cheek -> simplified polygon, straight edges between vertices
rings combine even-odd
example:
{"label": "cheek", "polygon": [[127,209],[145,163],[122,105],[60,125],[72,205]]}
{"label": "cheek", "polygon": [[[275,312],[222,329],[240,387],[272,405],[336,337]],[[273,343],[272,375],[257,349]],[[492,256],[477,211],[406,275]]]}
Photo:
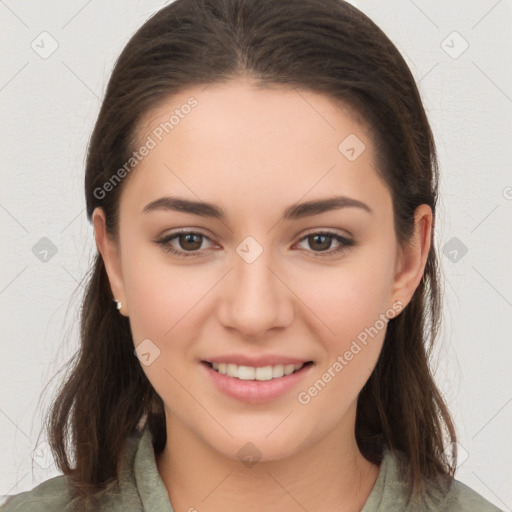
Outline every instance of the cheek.
{"label": "cheek", "polygon": [[135,346],[150,341],[150,348],[159,356],[148,365],[143,365],[143,369],[156,391],[177,409],[190,407],[190,397],[185,389],[189,389],[190,369],[189,362],[196,359],[196,341],[200,339],[205,320],[212,314],[212,304],[208,302],[208,295],[223,274],[205,266],[168,264],[165,253],[160,254],[156,251],[144,249],[134,244],[130,253],[130,258],[122,268],[129,313],[130,326]]}
{"label": "cheek", "polygon": [[315,319],[324,323],[327,341],[335,348],[342,348],[348,342],[355,337],[365,328],[374,324],[387,309],[392,289],[393,275],[393,257],[389,254],[380,258],[374,258],[370,253],[368,257],[361,252],[361,256],[345,260],[335,267],[317,267],[314,272],[303,271],[300,281],[295,282],[294,290],[297,295],[308,308],[316,314]]}
{"label": "cheek", "polygon": [[197,313],[202,299],[215,281],[215,276],[206,275],[204,270],[193,269],[193,266],[181,266],[165,264],[165,260],[153,251],[145,251],[134,247],[130,259],[123,268],[126,296],[128,305],[130,326],[135,346],[142,345],[152,356],[150,364],[144,364],[144,360],[140,358],[143,370],[157,393],[164,398],[166,403],[171,403],[174,410],[183,411],[188,410],[191,406],[190,396],[187,392],[188,386],[188,367],[182,363],[188,361],[190,352],[194,347],[193,342],[201,325],[197,320]]}
{"label": "cheek", "polygon": [[309,417],[322,417],[324,426],[333,428],[344,414],[355,402],[359,393],[371,374],[377,362],[385,336],[388,320],[394,316],[393,312],[387,308],[387,303],[389,288],[384,282],[376,281],[376,278],[382,279],[382,274],[378,270],[361,272],[351,267],[350,272],[339,272],[335,280],[332,276],[316,282],[315,288],[310,287],[310,293],[307,297],[308,304],[327,328],[323,328],[317,319],[314,333],[325,333],[316,339],[322,344],[324,357],[319,361],[317,371],[312,379],[304,384],[297,395],[297,403]]}
{"label": "cheek", "polygon": [[[325,268],[315,273],[305,273],[297,292],[303,301],[316,315],[311,317],[310,329],[317,335],[317,339],[323,346],[324,357],[319,362],[318,372],[312,382],[306,383],[297,401],[302,405],[312,405],[310,412],[317,408],[334,422],[338,416],[340,410],[344,410],[353,402],[371,374],[379,356],[385,336],[388,320],[395,316],[395,311],[389,308],[389,300],[392,282],[394,263],[393,252],[388,246],[377,259],[369,252],[360,251],[358,258],[348,259],[335,268]],[[337,404],[331,411],[327,404]]]}
{"label": "cheek", "polygon": [[201,266],[169,264],[163,251],[155,251],[153,247],[143,248],[127,239],[126,248],[130,255],[123,263],[123,275],[131,325],[136,344],[139,339],[148,338],[162,340],[192,311],[194,307],[215,283],[215,275],[209,275]]}

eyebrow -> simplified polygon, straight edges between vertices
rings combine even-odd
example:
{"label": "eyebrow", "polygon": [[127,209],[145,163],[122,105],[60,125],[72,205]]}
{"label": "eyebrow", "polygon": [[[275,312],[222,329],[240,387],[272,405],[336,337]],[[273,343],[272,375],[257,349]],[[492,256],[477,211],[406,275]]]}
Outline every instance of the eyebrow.
{"label": "eyebrow", "polygon": [[[366,204],[358,200],[344,196],[334,196],[336,197],[310,201],[292,205],[286,208],[282,216],[282,220],[295,220],[309,216],[317,215],[330,211],[349,207],[361,209],[373,215],[372,209]],[[226,215],[222,208],[210,203],[198,201],[194,201],[177,197],[165,196],[151,202],[144,207],[142,211],[144,213],[162,210],[169,210],[192,214],[204,217],[209,217],[221,220],[225,219]]]}

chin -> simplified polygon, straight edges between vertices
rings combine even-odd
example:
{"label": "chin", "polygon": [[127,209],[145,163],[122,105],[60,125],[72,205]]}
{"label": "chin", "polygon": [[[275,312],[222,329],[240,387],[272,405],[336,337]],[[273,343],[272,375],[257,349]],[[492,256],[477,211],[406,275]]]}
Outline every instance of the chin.
{"label": "chin", "polygon": [[278,421],[273,421],[270,429],[268,421],[241,420],[236,423],[226,424],[227,429],[233,437],[225,435],[215,438],[211,438],[211,432],[207,433],[203,440],[209,446],[224,457],[245,462],[248,467],[257,462],[269,462],[282,460],[299,452],[314,441],[314,434],[311,435],[312,439],[308,443],[308,438],[303,425],[292,428],[288,424],[286,429],[284,425],[278,426],[282,418]]}

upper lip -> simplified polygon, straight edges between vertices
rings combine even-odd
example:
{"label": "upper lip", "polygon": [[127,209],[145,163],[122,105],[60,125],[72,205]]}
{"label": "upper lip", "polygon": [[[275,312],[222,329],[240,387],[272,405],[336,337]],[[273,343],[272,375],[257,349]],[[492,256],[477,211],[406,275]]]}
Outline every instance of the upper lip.
{"label": "upper lip", "polygon": [[250,356],[239,354],[230,354],[228,355],[211,357],[203,360],[203,361],[213,363],[220,363],[235,364],[239,366],[261,367],[278,365],[279,364],[285,365],[292,364],[303,364],[309,361],[308,359],[298,358],[281,355],[272,355]]}

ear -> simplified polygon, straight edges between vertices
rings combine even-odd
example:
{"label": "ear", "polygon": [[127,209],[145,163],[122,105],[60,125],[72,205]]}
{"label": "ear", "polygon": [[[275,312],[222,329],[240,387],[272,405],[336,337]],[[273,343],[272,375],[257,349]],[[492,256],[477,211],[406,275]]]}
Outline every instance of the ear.
{"label": "ear", "polygon": [[392,295],[393,303],[400,301],[403,309],[409,303],[423,276],[424,271],[431,245],[433,217],[431,208],[427,204],[422,204],[416,208],[414,216],[415,222],[414,229],[414,233],[411,240],[399,246],[397,263]]}
{"label": "ear", "polygon": [[119,246],[117,241],[113,240],[108,236],[106,228],[106,218],[102,208],[98,207],[94,209],[92,216],[96,245],[101,256],[104,262],[112,293],[114,298],[122,303],[122,308],[118,311],[125,316],[128,316],[128,309],[126,301],[126,297],[121,267],[120,251]]}

